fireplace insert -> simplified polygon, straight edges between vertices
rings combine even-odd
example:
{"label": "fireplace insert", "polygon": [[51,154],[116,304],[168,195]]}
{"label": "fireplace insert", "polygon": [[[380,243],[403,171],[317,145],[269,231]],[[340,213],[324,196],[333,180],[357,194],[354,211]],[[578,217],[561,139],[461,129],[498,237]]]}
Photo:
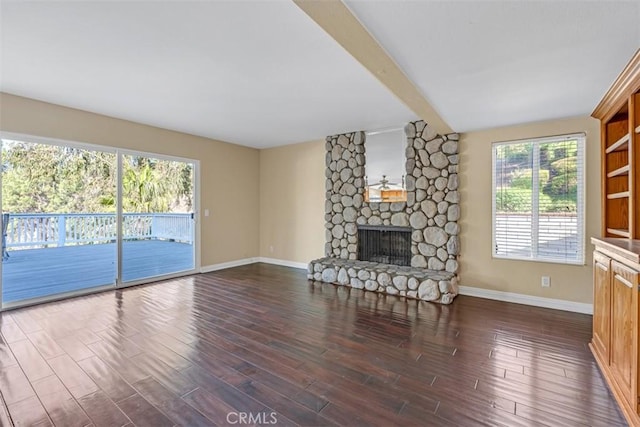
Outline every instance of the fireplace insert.
{"label": "fireplace insert", "polygon": [[367,261],[404,266],[410,266],[411,258],[411,237],[412,229],[408,227],[384,226],[358,226],[358,259],[362,261]]}

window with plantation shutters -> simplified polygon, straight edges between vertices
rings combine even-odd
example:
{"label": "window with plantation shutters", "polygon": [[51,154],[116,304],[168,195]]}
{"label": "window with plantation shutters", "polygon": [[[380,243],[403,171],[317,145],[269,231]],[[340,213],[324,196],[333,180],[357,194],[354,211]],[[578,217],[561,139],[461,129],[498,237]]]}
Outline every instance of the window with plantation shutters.
{"label": "window with plantation shutters", "polygon": [[493,153],[493,257],[502,258],[575,264],[584,264],[584,152],[585,138],[584,133],[551,137],[494,143],[492,147]]}

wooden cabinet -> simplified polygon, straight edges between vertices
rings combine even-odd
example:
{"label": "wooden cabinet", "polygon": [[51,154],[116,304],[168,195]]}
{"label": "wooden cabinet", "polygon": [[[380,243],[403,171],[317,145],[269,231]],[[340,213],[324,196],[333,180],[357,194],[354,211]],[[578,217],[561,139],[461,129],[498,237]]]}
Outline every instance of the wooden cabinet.
{"label": "wooden cabinet", "polygon": [[612,392],[631,426],[640,426],[640,407],[638,397],[638,390],[640,371],[638,367],[638,357],[640,336],[638,327],[640,320],[638,306],[640,267],[640,240],[633,240],[618,238],[591,238],[596,248],[593,265],[594,295],[593,335],[590,347]]}
{"label": "wooden cabinet", "polygon": [[601,121],[602,230],[602,237],[619,237],[631,239],[640,239],[640,208],[637,204],[640,186],[636,184],[640,174],[636,171],[640,164],[640,152],[637,148],[640,143],[640,49],[635,55],[591,115]]}
{"label": "wooden cabinet", "polygon": [[406,190],[400,189],[379,190],[375,189],[371,190],[367,188],[365,191],[365,201],[370,202],[402,202],[407,200],[407,194]]}
{"label": "wooden cabinet", "polygon": [[604,362],[609,363],[610,341],[611,297],[610,270],[611,259],[603,255],[598,252],[594,252],[594,302],[593,325],[593,337],[592,342],[595,352],[596,350]]}
{"label": "wooden cabinet", "polygon": [[612,259],[611,268],[611,307],[610,311],[611,321],[611,334],[610,369],[622,392],[623,396],[629,404],[637,404],[636,374],[637,360],[637,320],[638,272]]}
{"label": "wooden cabinet", "polygon": [[640,169],[640,51],[639,49],[591,115],[601,120],[601,168],[602,238],[591,238],[595,247],[593,269],[594,293],[592,351],[616,400],[630,425],[640,427],[640,402],[637,397],[640,382],[639,357],[639,328],[640,320],[638,306],[640,259]]}
{"label": "wooden cabinet", "polygon": [[604,162],[603,181],[604,197],[603,202],[605,207],[603,211],[604,215],[603,235],[630,238],[635,231],[634,223],[630,219],[634,210],[631,195],[632,178],[631,151],[630,136],[628,132],[628,119],[625,113],[622,117],[613,119],[603,127],[602,132],[605,145],[603,152]]}

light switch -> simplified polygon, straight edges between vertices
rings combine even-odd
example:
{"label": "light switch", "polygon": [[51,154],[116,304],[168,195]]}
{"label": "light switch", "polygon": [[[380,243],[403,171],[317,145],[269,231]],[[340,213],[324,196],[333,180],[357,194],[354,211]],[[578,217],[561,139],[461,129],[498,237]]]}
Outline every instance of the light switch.
{"label": "light switch", "polygon": [[205,209],[204,212],[204,216],[207,217],[209,216],[209,209]]}

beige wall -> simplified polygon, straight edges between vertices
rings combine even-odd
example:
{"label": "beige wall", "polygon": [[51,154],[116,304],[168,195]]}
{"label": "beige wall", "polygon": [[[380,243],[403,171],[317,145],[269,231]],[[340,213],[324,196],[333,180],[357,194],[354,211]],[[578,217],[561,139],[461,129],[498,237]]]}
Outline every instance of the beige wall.
{"label": "beige wall", "polygon": [[[460,276],[462,285],[586,303],[592,303],[592,248],[589,237],[598,235],[600,230],[599,125],[596,120],[588,117],[580,117],[468,133],[461,136],[460,154],[461,228]],[[547,263],[493,259],[491,250],[492,240],[492,180],[491,173],[492,157],[491,142],[565,134],[585,131],[587,136],[586,147],[586,266],[575,266]],[[551,277],[551,288],[542,288],[540,282],[543,274]]]}
{"label": "beige wall", "polygon": [[[592,301],[590,236],[598,235],[600,226],[599,133],[598,122],[588,116],[462,134],[460,145],[461,239],[461,285],[588,303]],[[49,104],[0,93],[0,130],[192,158],[201,161],[201,210],[210,209],[211,217],[202,217],[202,266],[258,256],[305,263],[324,254],[324,140],[260,150],[252,149]],[[491,142],[562,134],[574,132],[587,132],[586,245],[587,260],[584,266],[492,259],[491,252]],[[542,288],[539,282],[542,275],[551,276],[551,288]]]}
{"label": "beige wall", "polygon": [[[588,237],[598,235],[600,227],[599,124],[589,116],[466,133],[461,136],[460,148],[461,236],[460,275],[461,285],[586,303],[592,302],[591,256],[592,248]],[[578,266],[546,263],[493,259],[491,255],[491,142],[556,135],[577,132],[587,132],[586,162],[586,206],[586,265]],[[324,141],[260,150],[260,256],[304,263],[322,256],[324,243]],[[541,288],[540,281],[542,275],[551,276],[551,288]]]}
{"label": "beige wall", "polygon": [[307,263],[312,260],[323,256],[325,238],[324,234],[325,164],[325,141],[316,141],[260,150],[260,256],[290,261]]}
{"label": "beige wall", "polygon": [[205,266],[223,262],[258,256],[259,228],[259,154],[258,150],[135,123],[28,99],[0,93],[0,130],[4,131],[101,145],[190,158],[200,161],[201,181],[201,213],[205,208],[210,210],[210,217],[201,216],[201,265]]}

